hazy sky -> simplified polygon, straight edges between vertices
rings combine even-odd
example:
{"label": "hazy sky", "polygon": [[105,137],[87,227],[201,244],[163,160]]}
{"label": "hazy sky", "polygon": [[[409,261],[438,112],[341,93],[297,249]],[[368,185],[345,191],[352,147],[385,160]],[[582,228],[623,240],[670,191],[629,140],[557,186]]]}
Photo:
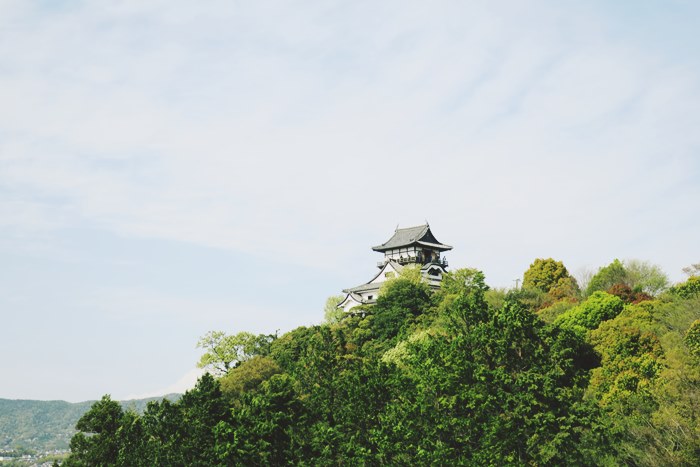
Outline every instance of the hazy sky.
{"label": "hazy sky", "polygon": [[663,267],[674,282],[683,279],[681,268],[700,259],[700,3],[693,1],[260,1],[209,1],[137,0],[106,2],[1,0],[0,9],[0,398],[87,400],[109,393],[118,398],[155,394],[184,387],[200,355],[194,344],[208,330],[272,332],[320,322],[325,298],[370,279],[380,256],[369,248],[387,240],[395,228],[429,221],[438,240],[455,246],[447,256],[451,266],[482,268],[491,286],[510,287],[536,257],[555,257],[573,271],[598,268],[616,258],[648,260]]}

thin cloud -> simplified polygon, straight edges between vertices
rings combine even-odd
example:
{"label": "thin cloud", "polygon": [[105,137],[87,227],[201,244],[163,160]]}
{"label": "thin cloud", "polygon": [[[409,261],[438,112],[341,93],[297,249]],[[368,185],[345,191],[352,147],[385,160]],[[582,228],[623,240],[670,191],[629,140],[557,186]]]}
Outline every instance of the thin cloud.
{"label": "thin cloud", "polygon": [[[16,1],[3,3],[0,23],[0,141],[0,253],[14,258],[19,254],[68,262],[63,237],[104,231],[113,238],[174,242],[241,255],[240,275],[258,261],[273,264],[252,288],[267,295],[266,282],[297,281],[286,290],[310,290],[304,277],[316,273],[338,278],[337,291],[371,273],[374,257],[368,246],[384,241],[397,222],[405,226],[430,221],[438,238],[454,246],[449,264],[482,268],[493,286],[508,286],[537,257],[557,257],[571,269],[604,265],[615,257],[638,258],[658,263],[678,281],[681,267],[695,261],[700,191],[699,133],[700,69],[697,57],[645,43],[641,37],[619,33],[620,18],[600,5],[575,6],[543,1],[520,6],[511,2],[383,2],[207,3],[144,1],[42,5]],[[100,296],[109,317],[136,303],[186,321],[194,309],[209,306],[211,323],[227,321],[227,303],[181,296],[181,291],[153,291],[108,284],[82,297]],[[286,324],[309,319],[259,304],[265,322],[245,322],[263,329],[282,315]],[[316,303],[336,291],[319,282]]]}

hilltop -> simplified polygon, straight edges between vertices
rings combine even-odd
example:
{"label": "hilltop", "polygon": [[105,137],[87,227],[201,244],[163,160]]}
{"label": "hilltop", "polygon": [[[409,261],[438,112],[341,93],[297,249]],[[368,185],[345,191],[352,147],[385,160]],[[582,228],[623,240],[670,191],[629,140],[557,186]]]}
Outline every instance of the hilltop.
{"label": "hilltop", "polygon": [[699,465],[700,427],[697,417],[700,394],[700,275],[670,287],[661,270],[644,262],[615,262],[600,269],[586,284],[579,284],[559,261],[538,258],[525,273],[521,289],[491,290],[480,270],[460,269],[445,274],[438,289],[431,288],[417,269],[405,268],[400,276],[386,280],[375,303],[354,306],[349,313],[333,314],[322,325],[301,327],[280,336],[210,332],[199,343],[206,351],[200,363],[212,370],[176,402],[152,402],[141,415],[128,411],[105,395],[77,423],[79,431],[71,441],[72,454],[65,465],[429,465]]}

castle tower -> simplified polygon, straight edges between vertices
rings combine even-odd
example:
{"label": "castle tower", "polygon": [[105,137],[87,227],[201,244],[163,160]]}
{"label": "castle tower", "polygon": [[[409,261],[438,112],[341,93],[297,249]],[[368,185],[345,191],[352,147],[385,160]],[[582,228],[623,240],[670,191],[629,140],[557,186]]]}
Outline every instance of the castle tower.
{"label": "castle tower", "polygon": [[349,312],[353,307],[362,304],[375,304],[382,283],[389,279],[398,276],[402,269],[408,265],[413,265],[420,267],[421,273],[431,287],[436,289],[440,287],[442,276],[447,270],[447,261],[441,254],[446,251],[451,250],[451,246],[440,243],[432,233],[428,224],[400,229],[396,229],[392,237],[383,244],[373,247],[373,250],[384,254],[384,259],[376,264],[380,271],[369,282],[355,287],[343,290],[347,297],[337,306]]}

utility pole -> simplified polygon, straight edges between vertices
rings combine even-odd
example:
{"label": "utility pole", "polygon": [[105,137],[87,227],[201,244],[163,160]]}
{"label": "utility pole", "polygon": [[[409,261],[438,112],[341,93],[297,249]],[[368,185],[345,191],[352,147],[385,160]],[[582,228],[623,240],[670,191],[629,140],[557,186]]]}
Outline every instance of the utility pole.
{"label": "utility pole", "polygon": [[518,278],[514,280],[515,284],[516,284],[515,287],[516,290],[519,290],[519,285],[520,279]]}

